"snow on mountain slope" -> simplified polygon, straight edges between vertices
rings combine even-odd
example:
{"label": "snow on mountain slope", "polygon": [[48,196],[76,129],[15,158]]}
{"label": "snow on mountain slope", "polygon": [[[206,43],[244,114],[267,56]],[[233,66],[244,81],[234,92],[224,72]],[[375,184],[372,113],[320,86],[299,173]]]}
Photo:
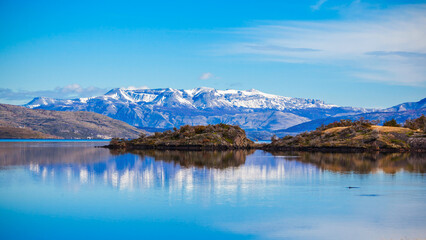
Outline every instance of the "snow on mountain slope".
{"label": "snow on mountain slope", "polygon": [[385,109],[385,112],[400,112],[410,110],[416,110],[424,108],[426,108],[426,98],[423,99],[417,102],[409,102],[397,105],[387,109]]}
{"label": "snow on mountain slope", "polygon": [[254,89],[246,91],[234,90],[218,90],[211,88],[199,88],[188,90],[180,90],[168,88],[166,89],[148,89],[130,90],[118,88],[110,91],[102,96],[91,98],[84,98],[69,100],[60,100],[41,97],[35,99],[25,106],[32,108],[43,106],[56,105],[62,105],[81,104],[93,100],[102,100],[111,103],[115,102],[132,103],[139,105],[169,107],[179,107],[199,109],[220,108],[241,108],[264,109],[284,110],[314,108],[322,108],[329,109],[338,106],[334,105],[326,104],[323,101],[317,100],[285,97],[263,93]]}
{"label": "snow on mountain slope", "polygon": [[244,91],[236,90],[219,90],[203,87],[187,90],[181,90],[169,88],[161,89],[132,89],[116,88],[101,96],[68,100],[62,99],[53,99],[42,97],[36,98],[24,106],[30,108],[65,111],[89,111],[103,114],[113,118],[121,120],[138,127],[155,128],[170,128],[188,124],[192,125],[205,124],[213,124],[222,122],[230,124],[237,124],[248,130],[275,130],[287,128],[314,119],[339,115],[351,115],[371,111],[363,108],[340,107],[335,105],[327,104],[319,100],[285,97],[264,93],[253,89]]}

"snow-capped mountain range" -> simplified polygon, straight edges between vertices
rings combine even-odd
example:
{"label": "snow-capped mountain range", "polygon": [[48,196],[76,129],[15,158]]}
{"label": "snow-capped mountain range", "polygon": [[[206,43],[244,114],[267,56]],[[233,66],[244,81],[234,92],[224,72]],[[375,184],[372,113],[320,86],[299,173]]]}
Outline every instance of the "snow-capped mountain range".
{"label": "snow-capped mountain range", "polygon": [[357,115],[374,112],[396,112],[415,107],[425,103],[399,105],[392,108],[380,110],[350,107],[343,107],[326,103],[320,100],[286,97],[264,93],[257,90],[220,90],[202,87],[186,90],[168,88],[160,89],[133,89],[119,88],[113,89],[103,95],[89,98],[69,99],[55,99],[43,97],[37,97],[24,106],[29,108],[64,111],[87,111],[99,113],[128,123],[134,126],[152,131],[179,127],[186,124],[193,125],[201,125],[223,123],[238,125],[248,131],[262,131],[271,132],[288,128],[303,123],[318,119],[334,117],[335,118],[343,118],[350,115]]}
{"label": "snow-capped mountain range", "polygon": [[37,97],[24,106],[29,108],[65,111],[90,111],[106,115],[110,117],[124,121],[132,125],[143,128],[172,128],[187,124],[191,125],[220,123],[237,124],[246,129],[271,131],[285,128],[314,119],[330,116],[357,114],[372,111],[364,108],[341,107],[318,100],[286,97],[264,93],[253,89],[245,91],[235,90],[218,90],[211,88],[198,88],[187,90],[181,90],[168,88],[164,89],[134,89],[116,88],[101,96],[75,99],[55,99],[43,97]]}
{"label": "snow-capped mountain range", "polygon": [[63,100],[39,97],[27,104],[28,107],[33,108],[50,105],[61,105],[86,104],[98,100],[102,100],[109,104],[116,103],[124,103],[133,104],[150,108],[160,107],[198,109],[231,109],[235,108],[256,109],[268,109],[281,110],[315,108],[320,108],[329,109],[338,106],[323,103],[323,101],[307,99],[285,97],[263,93],[254,89],[245,91],[233,90],[219,90],[204,87],[188,90],[181,90],[168,88],[164,89],[131,89],[119,88],[113,89],[102,96],[89,98],[82,98],[70,100]]}

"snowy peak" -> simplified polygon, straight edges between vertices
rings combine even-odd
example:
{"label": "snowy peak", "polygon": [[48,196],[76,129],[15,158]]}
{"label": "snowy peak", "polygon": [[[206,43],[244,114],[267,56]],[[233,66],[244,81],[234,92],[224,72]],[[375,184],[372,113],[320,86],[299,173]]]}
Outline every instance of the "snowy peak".
{"label": "snowy peak", "polygon": [[134,89],[116,88],[111,90],[102,96],[87,98],[82,98],[69,100],[55,99],[40,97],[34,99],[24,106],[31,108],[37,108],[42,106],[82,104],[86,104],[92,101],[101,101],[110,104],[124,103],[127,104],[133,104],[150,108],[157,107],[173,108],[204,109],[266,109],[270,109],[282,111],[285,110],[296,110],[313,108],[328,109],[339,106],[323,103],[325,102],[318,100],[286,97],[264,93],[255,89],[245,90],[235,90],[231,89],[223,90],[218,90],[213,88],[202,87],[186,90],[168,88],[158,89]]}
{"label": "snowy peak", "polygon": [[213,88],[200,87],[195,89],[183,90],[169,88],[159,89],[129,89],[119,88],[113,89],[104,95],[99,97],[105,100],[116,101],[120,101],[129,103],[166,107],[206,109],[213,108],[240,108],[263,109],[273,109],[277,110],[315,108],[323,108],[327,109],[338,106],[334,105],[326,104],[322,101],[318,100],[295,98],[285,97],[264,93],[255,89],[247,90],[217,90]]}
{"label": "snowy peak", "polygon": [[36,108],[41,106],[52,105],[50,104],[55,104],[56,100],[52,98],[42,97],[37,97],[25,105],[26,107],[31,108]]}

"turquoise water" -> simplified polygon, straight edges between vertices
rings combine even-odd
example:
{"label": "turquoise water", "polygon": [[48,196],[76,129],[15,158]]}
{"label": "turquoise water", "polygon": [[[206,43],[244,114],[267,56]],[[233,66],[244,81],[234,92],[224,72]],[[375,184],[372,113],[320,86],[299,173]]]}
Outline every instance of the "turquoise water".
{"label": "turquoise water", "polygon": [[262,151],[208,152],[142,151],[130,153],[122,153],[94,147],[105,143],[99,142],[1,142],[0,147],[0,239],[160,239],[394,239],[426,239],[426,192],[425,159],[423,155],[396,154],[387,155],[355,154],[268,153]]}

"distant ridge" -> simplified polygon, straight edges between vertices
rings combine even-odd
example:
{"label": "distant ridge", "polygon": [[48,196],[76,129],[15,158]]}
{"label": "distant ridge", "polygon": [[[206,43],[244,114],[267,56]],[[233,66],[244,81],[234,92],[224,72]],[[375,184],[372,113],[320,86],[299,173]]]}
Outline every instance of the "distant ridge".
{"label": "distant ridge", "polygon": [[89,112],[66,112],[43,110],[33,110],[23,107],[4,104],[0,104],[0,138],[54,138],[77,139],[109,139],[114,137],[129,138],[137,138],[143,131],[127,124],[121,121],[115,120],[103,115]]}
{"label": "distant ridge", "polygon": [[314,119],[339,115],[350,115],[373,111],[372,109],[344,107],[326,103],[320,100],[286,97],[264,93],[254,89],[248,90],[220,90],[202,87],[187,90],[167,88],[161,89],[129,89],[119,88],[113,89],[103,95],[89,98],[69,99],[56,99],[41,97],[36,98],[24,106],[34,109],[42,109],[62,111],[87,111],[99,113],[128,123],[139,128],[160,129],[169,129],[186,125],[203,125],[223,123],[240,126],[247,131],[271,131],[283,129]]}

